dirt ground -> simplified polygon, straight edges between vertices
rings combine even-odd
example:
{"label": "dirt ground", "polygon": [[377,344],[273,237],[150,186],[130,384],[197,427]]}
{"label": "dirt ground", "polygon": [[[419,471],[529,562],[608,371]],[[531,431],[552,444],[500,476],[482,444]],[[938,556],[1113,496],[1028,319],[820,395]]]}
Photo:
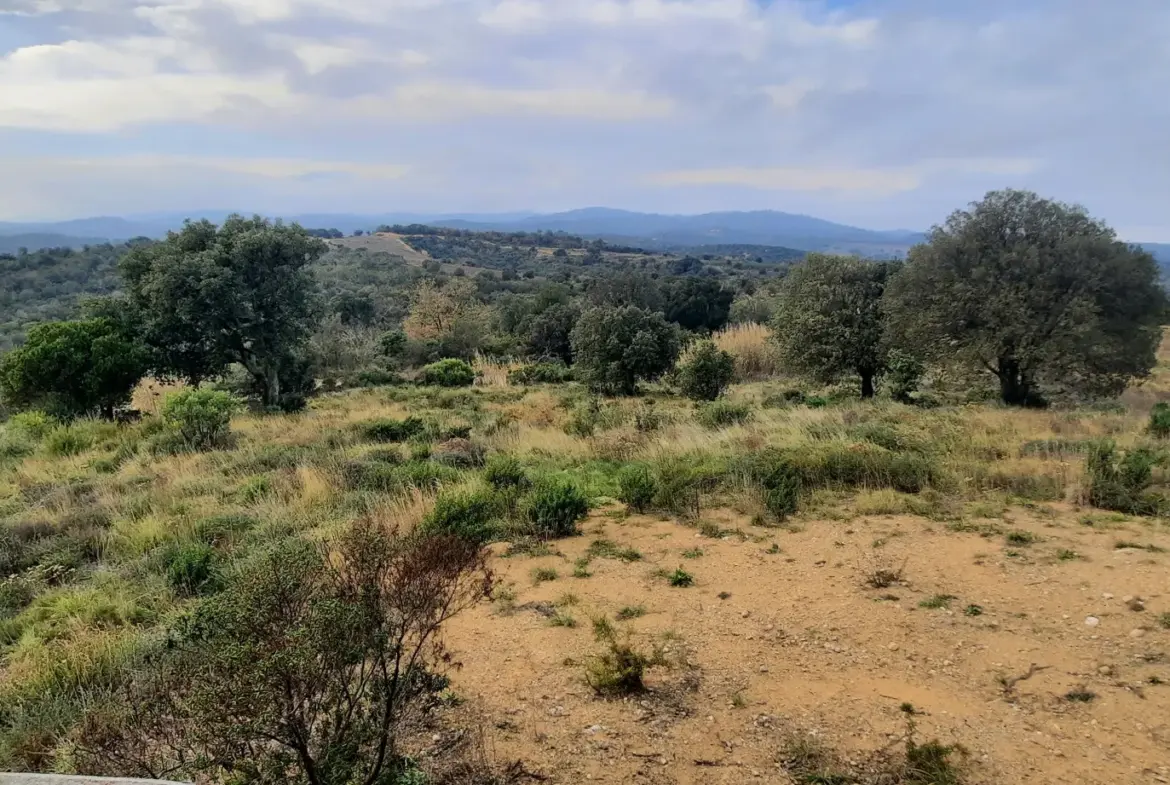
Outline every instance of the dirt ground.
{"label": "dirt ground", "polygon": [[[905,516],[873,516],[847,521],[803,521],[796,531],[752,527],[732,512],[706,511],[704,519],[743,533],[713,538],[673,521],[601,511],[584,524],[582,536],[556,542],[557,555],[495,557],[494,568],[515,593],[514,606],[484,604],[450,623],[446,638],[460,666],[452,675],[452,691],[466,702],[454,710],[481,721],[489,751],[497,760],[519,760],[552,783],[792,783],[780,761],[785,738],[810,733],[852,758],[901,742],[908,723],[903,703],[912,703],[918,738],[964,745],[970,783],[1170,783],[1170,632],[1158,618],[1170,609],[1170,536],[1163,527],[1097,515],[1086,524],[1085,510],[1010,508],[1001,519],[977,521],[958,532],[943,523]],[[656,641],[681,663],[649,671],[647,692],[627,699],[598,699],[584,680],[583,661],[598,650],[590,618],[640,604],[646,615],[614,624],[648,647]],[[588,577],[573,577],[574,562],[598,536],[641,551],[642,561],[593,558]],[[865,583],[875,565],[904,566],[902,582],[876,590]],[[654,572],[681,567],[694,575],[694,586],[676,589]],[[550,602],[577,621],[576,627],[552,625]],[[531,572],[543,566],[557,570],[557,579],[535,584]],[[944,608],[919,607],[935,595],[954,595]],[[1063,697],[1075,690],[1096,696],[1082,702]]]}

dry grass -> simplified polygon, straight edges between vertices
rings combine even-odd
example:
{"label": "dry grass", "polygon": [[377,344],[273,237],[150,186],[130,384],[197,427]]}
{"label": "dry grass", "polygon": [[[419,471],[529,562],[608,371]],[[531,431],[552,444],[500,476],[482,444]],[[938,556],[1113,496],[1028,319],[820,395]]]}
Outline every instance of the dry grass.
{"label": "dry grass", "polygon": [[476,381],[476,386],[493,387],[509,387],[508,374],[523,364],[519,363],[487,357],[477,352],[473,359],[472,364],[477,376]]}
{"label": "dry grass", "polygon": [[713,335],[713,340],[720,349],[732,355],[735,359],[737,381],[744,382],[770,378],[782,374],[778,350],[771,340],[771,333],[765,325],[753,323],[730,325]]}

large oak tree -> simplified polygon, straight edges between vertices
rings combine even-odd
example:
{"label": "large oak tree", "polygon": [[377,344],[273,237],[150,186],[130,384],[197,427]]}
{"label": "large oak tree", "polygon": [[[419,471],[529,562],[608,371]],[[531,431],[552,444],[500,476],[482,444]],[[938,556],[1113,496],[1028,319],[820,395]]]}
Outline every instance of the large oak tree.
{"label": "large oak tree", "polygon": [[894,343],[924,357],[966,361],[996,376],[1004,403],[1015,405],[1043,405],[1046,394],[1118,395],[1130,380],[1146,376],[1154,364],[1166,302],[1154,259],[1148,253],[1119,241],[1110,226],[1089,216],[1084,208],[1043,199],[1031,192],[1008,190],[989,193],[983,200],[955,213],[931,232],[927,242],[911,250],[905,269],[889,284],[886,307]]}

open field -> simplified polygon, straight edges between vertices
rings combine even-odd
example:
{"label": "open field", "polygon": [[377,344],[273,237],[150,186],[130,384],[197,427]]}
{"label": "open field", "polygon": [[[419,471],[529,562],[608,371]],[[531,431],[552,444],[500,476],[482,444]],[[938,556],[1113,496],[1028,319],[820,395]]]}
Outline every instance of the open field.
{"label": "open field", "polygon": [[[1149,441],[1143,408],[1033,411],[982,405],[929,409],[845,400],[810,406],[786,403],[782,380],[737,385],[729,399],[749,411],[746,420],[721,426],[664,392],[593,403],[577,385],[510,387],[501,369],[487,369],[491,383],[464,390],[393,387],[322,396],[303,415],[236,417],[229,449],[171,454],[154,450],[155,419],[129,425],[82,421],[70,426],[9,423],[1,434],[0,501],[6,579],[0,617],[0,769],[69,769],[71,743],[88,697],[197,600],[167,576],[170,553],[207,542],[224,572],[256,549],[295,535],[320,540],[362,514],[419,522],[440,495],[481,489],[483,456],[514,455],[530,478],[568,476],[585,491],[593,507],[579,535],[536,545],[503,524],[490,562],[500,581],[493,599],[454,619],[444,632],[455,661],[446,706],[415,752],[422,761],[441,754],[454,734],[480,731],[489,754],[557,783],[854,782],[810,777],[795,752],[816,742],[840,755],[840,771],[864,772],[877,751],[899,749],[911,721],[918,740],[963,745],[967,783],[1144,783],[1170,780],[1170,531],[1162,520],[1093,509],[1086,504],[1085,445],[1108,437],[1124,449]],[[585,665],[604,647],[594,637],[598,617],[646,651],[657,650],[662,664],[648,669],[645,693],[600,699],[585,681]],[[770,514],[743,461],[778,448],[797,461],[805,479],[798,509],[783,521]],[[622,468],[642,464],[675,488],[638,515],[618,501]],[[370,437],[369,423],[412,416],[432,424],[429,440],[387,444]],[[1139,401],[1161,398],[1161,370]]]}

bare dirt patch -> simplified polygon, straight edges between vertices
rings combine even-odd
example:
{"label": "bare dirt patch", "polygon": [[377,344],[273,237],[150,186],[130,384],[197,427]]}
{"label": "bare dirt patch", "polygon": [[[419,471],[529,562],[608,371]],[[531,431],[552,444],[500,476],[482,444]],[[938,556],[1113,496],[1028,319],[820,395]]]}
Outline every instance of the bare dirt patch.
{"label": "bare dirt patch", "polygon": [[[584,535],[555,543],[556,555],[496,557],[493,565],[510,589],[510,601],[480,607],[452,622],[447,637],[462,667],[453,674],[452,689],[484,723],[488,746],[503,760],[519,760],[551,782],[692,783],[792,782],[784,752],[786,740],[813,735],[854,761],[901,742],[911,715],[920,740],[964,745],[970,783],[1133,783],[1170,781],[1170,631],[1161,624],[1170,608],[1169,535],[1161,528],[1134,521],[1104,527],[1085,525],[1071,509],[1040,512],[1015,507],[981,530],[954,531],[943,524],[911,516],[870,516],[849,521],[806,521],[800,531],[752,527],[731,512],[709,511],[703,517],[747,536],[704,537],[694,528],[646,516],[595,515],[584,525]],[[602,647],[594,639],[592,619],[602,615],[636,641],[676,654],[674,667],[648,670],[646,693],[601,700],[583,680],[583,662]],[[868,586],[865,574],[876,552],[905,567],[901,580],[881,589]],[[598,537],[640,552],[642,560],[593,557],[574,578],[575,566]],[[695,578],[693,587],[675,588],[662,576],[681,567]],[[534,583],[531,575],[536,568],[555,568],[558,579]],[[556,608],[557,617],[525,608]]]}

